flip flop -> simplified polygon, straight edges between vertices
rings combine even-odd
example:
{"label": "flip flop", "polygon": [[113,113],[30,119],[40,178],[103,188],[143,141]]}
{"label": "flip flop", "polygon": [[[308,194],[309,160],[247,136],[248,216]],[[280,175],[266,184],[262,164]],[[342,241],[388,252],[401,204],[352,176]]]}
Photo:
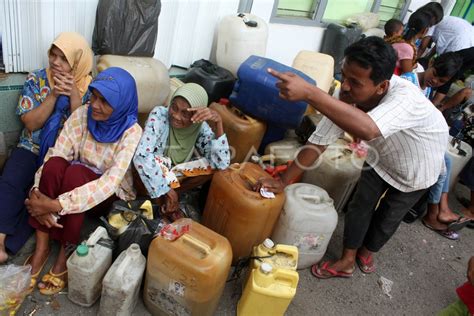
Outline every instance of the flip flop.
{"label": "flip flop", "polygon": [[[30,285],[27,291],[27,294],[30,294],[33,290],[37,282],[37,279],[42,271],[45,265],[48,260],[49,255],[49,251],[45,259],[40,268],[35,274],[31,274],[31,276]],[[32,253],[30,256],[28,256],[23,265],[24,266],[28,265],[33,255]]]}
{"label": "flip flop", "polygon": [[441,221],[438,219],[439,222],[444,224],[448,225],[447,229],[453,231],[458,231],[465,227],[471,220],[461,215],[459,215],[458,219],[457,219],[453,221]]}
{"label": "flip flop", "polygon": [[376,268],[373,261],[373,257],[372,254],[365,258],[358,254],[356,256],[356,262],[358,266],[363,273],[368,274],[372,273],[376,271]]}
{"label": "flip flop", "polygon": [[45,286],[43,287],[39,287],[40,283],[38,286],[39,288],[39,292],[44,295],[53,295],[58,293],[64,289],[66,287],[67,283],[67,277],[65,281],[59,277],[61,277],[68,273],[67,269],[64,271],[60,273],[56,274],[52,272],[52,267],[51,270],[46,274],[45,274],[41,280],[41,283]]}
{"label": "flip flop", "polygon": [[436,229],[432,227],[432,226],[428,224],[423,220],[422,221],[423,225],[429,229],[448,239],[453,240],[458,240],[460,236],[459,235],[457,232],[449,230],[450,229]]}
{"label": "flip flop", "polygon": [[[314,264],[311,268],[311,273],[316,277],[320,279],[327,279],[335,277],[345,278],[349,278],[353,276],[353,272],[347,273],[349,272],[337,271],[329,267],[330,261],[325,261],[327,262],[322,263],[322,265]],[[329,273],[329,275],[325,275],[321,273],[325,271],[325,272]]]}

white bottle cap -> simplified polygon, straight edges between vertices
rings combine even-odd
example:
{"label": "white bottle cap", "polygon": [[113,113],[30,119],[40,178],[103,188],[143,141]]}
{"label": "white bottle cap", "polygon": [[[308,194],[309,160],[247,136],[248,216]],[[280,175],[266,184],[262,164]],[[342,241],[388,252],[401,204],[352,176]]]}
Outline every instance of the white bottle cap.
{"label": "white bottle cap", "polygon": [[271,239],[267,238],[266,238],[263,243],[263,246],[269,249],[272,249],[275,245],[273,241]]}
{"label": "white bottle cap", "polygon": [[268,274],[272,272],[273,268],[269,263],[268,263],[265,262],[260,265],[260,269],[263,273]]}

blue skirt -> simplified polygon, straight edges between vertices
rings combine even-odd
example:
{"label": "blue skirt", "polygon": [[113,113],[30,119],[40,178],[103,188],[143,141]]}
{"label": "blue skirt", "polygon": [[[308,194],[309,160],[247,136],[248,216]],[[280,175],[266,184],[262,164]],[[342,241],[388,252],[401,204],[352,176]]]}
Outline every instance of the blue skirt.
{"label": "blue skirt", "polygon": [[14,254],[18,252],[32,234],[33,230],[28,223],[28,214],[24,202],[27,197],[30,188],[33,183],[35,173],[37,169],[37,155],[28,150],[21,148],[15,148],[12,152],[3,169],[3,173],[0,177],[0,233],[6,234],[5,247]]}

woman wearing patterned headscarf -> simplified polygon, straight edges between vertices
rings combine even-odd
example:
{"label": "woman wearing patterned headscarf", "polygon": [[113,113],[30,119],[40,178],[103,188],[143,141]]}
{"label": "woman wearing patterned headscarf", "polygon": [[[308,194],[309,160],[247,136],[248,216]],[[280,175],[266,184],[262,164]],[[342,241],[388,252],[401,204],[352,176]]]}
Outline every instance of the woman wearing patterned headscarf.
{"label": "woman wearing patterned headscarf", "polygon": [[60,292],[65,286],[67,281],[66,256],[66,246],[78,244],[85,211],[94,213],[106,211],[116,197],[127,201],[135,198],[130,167],[131,160],[143,132],[137,122],[138,102],[135,80],[126,70],[113,67],[101,72],[88,88],[92,92],[90,104],[76,110],[66,122],[53,148],[49,150],[42,167],[37,171],[33,188],[25,203],[30,214],[29,223],[36,231],[36,250],[27,261],[32,267],[31,290],[49,254],[49,238],[57,240],[61,243],[59,255],[50,271],[43,278],[39,285],[41,294],[50,295]]}
{"label": "woman wearing patterned headscarf", "polygon": [[[175,90],[169,109],[159,105],[153,109],[148,118],[143,135],[134,158],[134,165],[142,182],[151,198],[157,203],[164,203],[164,209],[166,213],[172,213],[178,210],[179,200],[177,192],[203,183],[189,179],[179,182],[177,176],[189,176],[203,175],[214,169],[226,169],[230,163],[229,145],[223,130],[222,120],[217,112],[207,107],[208,97],[204,88],[194,83],[188,83]],[[201,155],[200,163],[196,166],[192,166],[193,163],[188,163],[186,168],[185,163],[195,160]],[[164,196],[164,201],[158,199]]]}
{"label": "woman wearing patterned headscarf", "polygon": [[53,42],[48,52],[49,67],[31,72],[28,76],[19,100],[17,112],[25,126],[21,134],[17,148],[13,150],[0,178],[0,264],[8,259],[6,248],[14,254],[21,248],[33,231],[28,224],[28,215],[24,206],[24,202],[38,166],[38,160],[42,160],[41,152],[45,153],[49,147],[53,146],[59,130],[62,124],[71,113],[87,101],[89,96],[87,88],[91,80],[90,74],[93,62],[93,55],[88,43],[79,33],[67,32],[59,35]]}

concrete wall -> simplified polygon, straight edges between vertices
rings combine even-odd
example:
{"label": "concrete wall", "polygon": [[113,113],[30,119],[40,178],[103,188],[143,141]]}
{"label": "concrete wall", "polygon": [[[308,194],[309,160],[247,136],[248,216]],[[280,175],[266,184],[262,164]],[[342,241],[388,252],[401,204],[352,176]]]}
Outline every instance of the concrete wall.
{"label": "concrete wall", "polygon": [[325,28],[319,27],[271,23],[269,22],[273,7],[274,1],[272,0],[254,0],[251,12],[265,20],[268,24],[269,28],[269,34],[266,57],[273,59],[284,64],[291,65],[294,58],[299,51],[306,50],[319,51],[323,37]]}

